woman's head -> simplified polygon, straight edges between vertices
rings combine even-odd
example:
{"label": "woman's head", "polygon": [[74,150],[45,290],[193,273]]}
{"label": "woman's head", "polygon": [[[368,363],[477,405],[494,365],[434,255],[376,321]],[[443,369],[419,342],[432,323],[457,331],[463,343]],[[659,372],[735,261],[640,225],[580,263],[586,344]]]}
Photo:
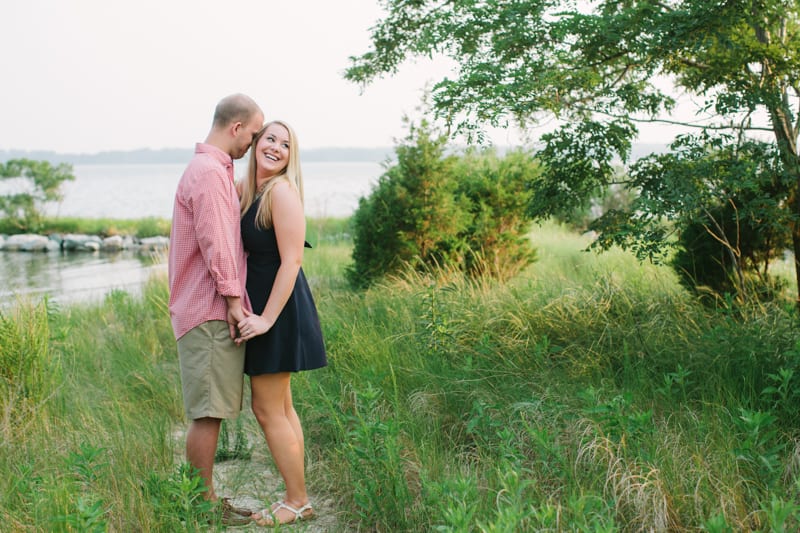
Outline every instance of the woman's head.
{"label": "woman's head", "polygon": [[297,137],[293,129],[285,122],[277,120],[267,123],[254,137],[250,147],[250,157],[247,178],[242,189],[241,205],[243,214],[259,197],[263,199],[258,215],[259,225],[266,227],[271,226],[271,216],[269,202],[271,197],[270,192],[275,183],[282,179],[286,180],[297,190],[302,203],[303,199],[303,185]]}

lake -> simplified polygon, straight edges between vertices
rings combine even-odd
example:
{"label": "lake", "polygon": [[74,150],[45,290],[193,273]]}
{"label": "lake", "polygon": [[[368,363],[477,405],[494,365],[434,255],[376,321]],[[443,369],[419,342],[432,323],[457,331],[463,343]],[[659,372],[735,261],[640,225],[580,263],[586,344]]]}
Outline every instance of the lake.
{"label": "lake", "polygon": [[[7,305],[20,296],[37,298],[47,294],[54,302],[67,303],[100,299],[113,288],[136,293],[149,276],[166,270],[165,259],[127,250],[115,254],[100,253],[28,253],[0,251],[0,303]],[[90,218],[132,218],[155,217],[171,219],[174,193],[186,164],[122,164],[118,165],[73,165],[75,181],[66,183],[63,188],[64,198],[60,204],[47,206],[48,215]],[[380,163],[366,162],[307,162],[303,166],[306,215],[313,218],[350,216],[357,207],[359,198],[368,194],[384,170]],[[246,163],[240,162],[235,170],[238,178],[246,171]]]}
{"label": "lake", "polygon": [[[151,216],[171,219],[174,193],[186,164],[122,164],[118,165],[75,165],[73,169],[77,180],[65,183],[63,187],[64,199],[60,204],[48,206],[47,213],[53,215],[92,218],[141,218]],[[358,205],[358,199],[368,193],[383,171],[381,163],[365,162],[309,162],[302,164],[306,213],[310,217],[345,217],[350,215]],[[239,163],[236,167],[237,180],[246,172],[247,163]]]}

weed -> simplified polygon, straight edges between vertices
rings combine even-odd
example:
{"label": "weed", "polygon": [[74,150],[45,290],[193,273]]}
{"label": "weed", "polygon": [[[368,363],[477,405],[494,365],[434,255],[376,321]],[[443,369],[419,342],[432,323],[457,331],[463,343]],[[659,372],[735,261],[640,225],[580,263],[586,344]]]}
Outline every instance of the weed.
{"label": "weed", "polygon": [[775,424],[777,419],[771,412],[751,411],[740,407],[738,417],[734,417],[733,421],[738,433],[734,450],[737,460],[752,472],[755,476],[755,480],[766,489],[773,488],[778,481],[782,471],[781,454],[786,447],[785,443],[778,438],[778,432]]}
{"label": "weed", "polygon": [[156,516],[160,517],[164,530],[168,530],[170,525],[176,529],[194,531],[206,530],[214,505],[203,496],[207,489],[197,470],[187,463],[182,463],[167,478],[152,472],[146,480],[143,488],[145,496],[150,503]]}
{"label": "weed", "polygon": [[348,417],[351,426],[345,453],[347,461],[353,470],[354,490],[354,499],[357,506],[359,515],[370,523],[381,525],[389,530],[401,530],[407,527],[407,520],[411,519],[410,513],[414,506],[414,497],[405,477],[406,467],[399,423],[395,418],[381,415],[387,411],[382,405],[382,394],[376,389],[369,387],[356,393],[355,412]]}
{"label": "weed", "polygon": [[[252,447],[249,443],[242,419],[241,417],[237,417],[234,423],[227,419],[222,420],[217,450],[215,457],[215,461],[222,461],[234,459],[239,459],[246,460],[252,458]],[[234,425],[232,435],[229,427],[233,423]]]}

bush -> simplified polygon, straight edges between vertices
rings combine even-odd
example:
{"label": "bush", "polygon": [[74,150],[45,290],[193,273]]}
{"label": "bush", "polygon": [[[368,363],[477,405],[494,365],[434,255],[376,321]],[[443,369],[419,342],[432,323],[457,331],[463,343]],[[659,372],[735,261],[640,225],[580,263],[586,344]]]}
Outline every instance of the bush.
{"label": "bush", "polygon": [[348,280],[356,287],[364,287],[384,274],[397,271],[405,264],[427,265],[436,264],[442,265],[458,263],[463,256],[465,244],[459,237],[468,226],[468,213],[466,203],[455,195],[456,183],[452,178],[453,156],[444,157],[445,139],[442,135],[436,139],[424,121],[419,129],[412,126],[407,141],[396,148],[397,165],[388,169],[380,178],[369,197],[361,198],[353,217],[354,233],[353,265],[347,271]]}
{"label": "bush", "polygon": [[508,279],[535,259],[535,253],[527,236],[530,223],[526,210],[530,201],[531,192],[527,185],[534,175],[539,172],[539,168],[531,156],[522,151],[511,152],[501,159],[492,151],[477,152],[472,151],[458,160],[454,172],[458,183],[457,193],[465,196],[469,202],[470,223],[465,233],[466,251],[464,267],[471,276],[485,275],[497,279]]}
{"label": "bush", "polygon": [[539,170],[531,156],[523,152],[513,152],[502,158],[489,151],[470,151],[461,156],[445,155],[445,136],[436,136],[424,121],[419,128],[412,127],[406,142],[396,148],[397,163],[383,174],[369,196],[361,199],[353,218],[353,263],[346,272],[350,283],[357,287],[366,287],[381,276],[398,273],[407,266],[420,270],[434,268],[461,271],[473,277],[484,276],[505,280],[535,259],[535,254],[526,235],[530,221],[526,212],[530,198],[528,183]]}
{"label": "bush", "polygon": [[779,287],[778,282],[768,275],[768,265],[774,257],[790,246],[789,228],[767,225],[744,216],[734,207],[735,203],[731,203],[708,210],[704,219],[688,223],[683,227],[678,240],[678,249],[671,263],[672,268],[678,273],[682,285],[693,290],[710,290],[715,295],[749,293],[751,288],[756,288],[759,299],[770,298]]}

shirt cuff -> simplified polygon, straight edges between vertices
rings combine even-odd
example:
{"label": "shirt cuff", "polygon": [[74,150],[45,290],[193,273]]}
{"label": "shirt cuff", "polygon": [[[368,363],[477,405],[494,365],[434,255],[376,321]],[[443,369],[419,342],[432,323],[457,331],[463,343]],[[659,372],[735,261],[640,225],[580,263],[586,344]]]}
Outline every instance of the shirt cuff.
{"label": "shirt cuff", "polygon": [[242,295],[241,285],[238,280],[221,280],[217,282],[217,292],[221,295],[225,297],[241,297]]}

